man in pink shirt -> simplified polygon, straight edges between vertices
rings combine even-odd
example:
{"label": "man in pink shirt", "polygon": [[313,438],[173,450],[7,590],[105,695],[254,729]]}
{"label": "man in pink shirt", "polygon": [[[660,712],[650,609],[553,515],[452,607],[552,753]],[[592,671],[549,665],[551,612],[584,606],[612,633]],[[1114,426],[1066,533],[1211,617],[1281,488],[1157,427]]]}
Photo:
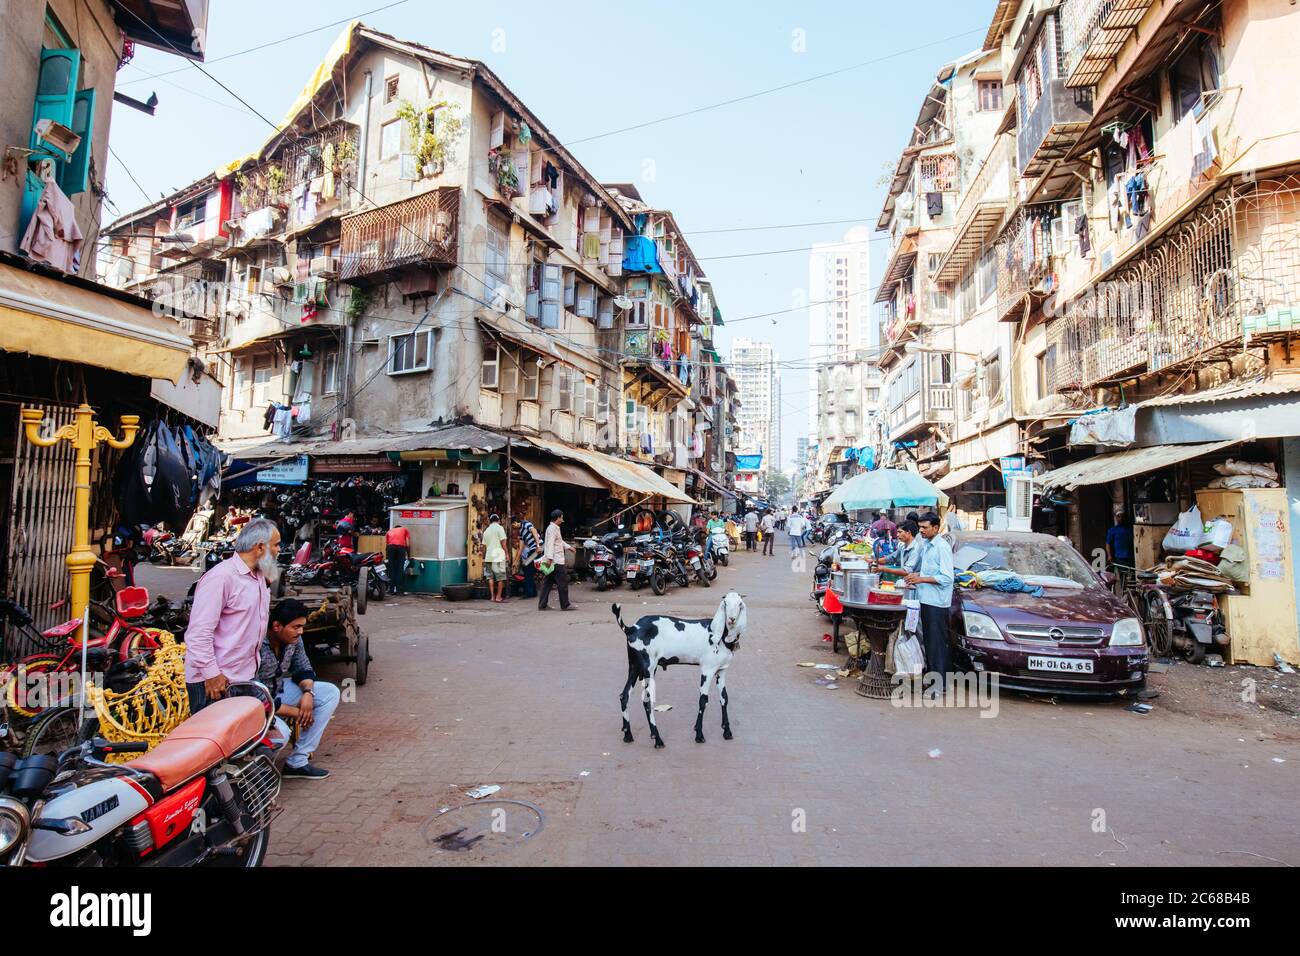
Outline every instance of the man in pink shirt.
{"label": "man in pink shirt", "polygon": [[224,696],[230,682],[254,680],[258,669],[260,647],[267,632],[270,602],[270,586],[275,584],[280,574],[277,558],[281,536],[275,524],[267,519],[260,518],[248,522],[234,541],[235,554],[209,570],[199,579],[185,637],[185,676],[192,714],[210,702]]}

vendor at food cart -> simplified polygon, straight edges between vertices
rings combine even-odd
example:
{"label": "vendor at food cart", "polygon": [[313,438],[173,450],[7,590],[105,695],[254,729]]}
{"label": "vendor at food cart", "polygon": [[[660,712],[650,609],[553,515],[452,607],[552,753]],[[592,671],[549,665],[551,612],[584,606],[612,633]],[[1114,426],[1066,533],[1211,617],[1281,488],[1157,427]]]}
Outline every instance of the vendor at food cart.
{"label": "vendor at food cart", "polygon": [[898,528],[898,540],[901,546],[893,556],[896,560],[896,565],[890,565],[877,561],[872,564],[881,574],[901,578],[918,571],[919,567],[920,549],[918,538],[920,525],[915,521],[907,519]]}

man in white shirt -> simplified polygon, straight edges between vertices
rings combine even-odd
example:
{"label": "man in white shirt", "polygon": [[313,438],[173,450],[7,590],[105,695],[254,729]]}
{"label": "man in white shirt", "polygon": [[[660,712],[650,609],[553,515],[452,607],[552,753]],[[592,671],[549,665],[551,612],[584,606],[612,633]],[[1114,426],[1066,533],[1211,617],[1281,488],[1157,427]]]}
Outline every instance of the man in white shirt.
{"label": "man in white shirt", "polygon": [[761,526],[763,537],[763,547],[762,554],[770,556],[774,554],[774,544],[776,525],[776,519],[774,514],[770,510],[763,515]]}
{"label": "man in white shirt", "polygon": [[804,516],[799,511],[793,511],[787,519],[786,528],[789,535],[792,554],[804,549],[806,545],[803,537],[807,530],[808,524]]}
{"label": "man in white shirt", "polygon": [[[543,584],[539,596],[539,610],[549,610],[548,603],[552,587],[558,589],[561,610],[567,611],[575,609],[569,600],[567,573],[565,561],[565,551],[576,551],[574,546],[563,541],[561,526],[564,521],[563,511],[556,509],[550,515],[550,523],[545,532],[541,568],[543,572]],[[550,566],[554,566],[549,573],[545,573]]]}
{"label": "man in white shirt", "polygon": [[759,519],[757,514],[752,508],[744,515],[744,522],[746,549],[748,551],[756,551],[756,537],[759,526]]}
{"label": "man in white shirt", "polygon": [[498,515],[492,514],[489,519],[489,525],[482,533],[482,540],[485,547],[484,569],[489,588],[491,600],[496,603],[504,603],[508,576],[508,563],[505,548],[507,537]]}

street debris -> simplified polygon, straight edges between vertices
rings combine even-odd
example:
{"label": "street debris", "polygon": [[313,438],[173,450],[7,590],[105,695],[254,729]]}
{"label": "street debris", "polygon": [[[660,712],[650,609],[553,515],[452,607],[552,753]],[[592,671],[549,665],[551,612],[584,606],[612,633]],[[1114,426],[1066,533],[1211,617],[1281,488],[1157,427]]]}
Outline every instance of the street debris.
{"label": "street debris", "polygon": [[1150,713],[1153,709],[1153,705],[1142,703],[1135,703],[1126,708],[1131,712],[1143,715]]}
{"label": "street debris", "polygon": [[934,748],[928,752],[927,756],[931,759],[940,759],[943,754],[942,750],[938,748]]}
{"label": "street debris", "polygon": [[806,662],[798,662],[795,666],[807,668],[812,668],[817,666],[815,662],[808,661]]}
{"label": "street debris", "polygon": [[1285,758],[1275,757],[1271,759],[1275,763],[1286,763]]}
{"label": "street debris", "polygon": [[1273,657],[1277,668],[1281,673],[1288,674],[1292,674],[1296,673],[1295,669],[1290,666],[1278,653],[1274,653]]}
{"label": "street debris", "polygon": [[1153,662],[1148,665],[1148,673],[1167,673],[1170,669],[1170,664],[1159,662]]}
{"label": "street debris", "polygon": [[834,664],[823,663],[819,663],[814,665],[816,669],[827,670],[833,670],[838,669],[838,665]]}
{"label": "street debris", "polygon": [[483,785],[466,791],[466,795],[474,799],[479,799],[483,797],[489,796],[501,790],[500,785]]}
{"label": "street debris", "polygon": [[1215,654],[1207,654],[1204,659],[1205,665],[1211,667],[1224,667],[1225,665],[1224,661],[1221,655]]}
{"label": "street debris", "polygon": [[588,770],[584,770],[579,773],[580,778],[581,777],[585,777],[590,775],[590,771]]}
{"label": "street debris", "polygon": [[655,706],[654,710],[658,712],[665,712],[673,709],[673,705],[664,703],[666,704],[660,704]]}

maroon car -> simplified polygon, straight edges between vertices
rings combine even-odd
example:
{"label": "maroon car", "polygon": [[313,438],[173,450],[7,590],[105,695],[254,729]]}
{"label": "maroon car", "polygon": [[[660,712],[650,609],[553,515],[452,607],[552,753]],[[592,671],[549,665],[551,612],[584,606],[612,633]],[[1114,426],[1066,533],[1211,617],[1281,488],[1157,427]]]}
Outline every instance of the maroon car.
{"label": "maroon car", "polygon": [[1049,535],[1020,532],[961,532],[952,533],[953,551],[960,566],[964,551],[971,571],[1010,570],[1030,584],[1044,587],[1042,595],[1011,593],[990,588],[954,588],[950,637],[955,667],[998,674],[1001,687],[1061,695],[1134,695],[1145,686],[1149,654],[1141,623],[1127,604],[1114,596],[1103,581],[1073,547]]}

